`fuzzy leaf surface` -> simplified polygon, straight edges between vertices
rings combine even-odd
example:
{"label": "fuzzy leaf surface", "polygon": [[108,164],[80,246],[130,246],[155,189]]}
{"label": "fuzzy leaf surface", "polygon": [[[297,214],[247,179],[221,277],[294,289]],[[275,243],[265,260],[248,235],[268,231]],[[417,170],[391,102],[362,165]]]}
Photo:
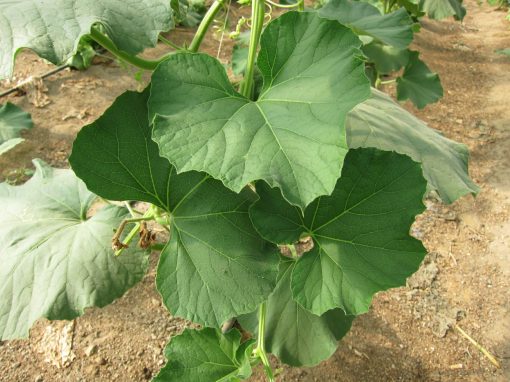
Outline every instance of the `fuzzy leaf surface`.
{"label": "fuzzy leaf surface", "polygon": [[419,59],[419,52],[415,51],[409,51],[409,60],[404,69],[403,75],[397,78],[397,100],[402,101],[409,99],[420,109],[424,108],[428,104],[436,102],[443,97],[443,89],[438,74],[432,72],[424,62]]}
{"label": "fuzzy leaf surface", "polygon": [[292,288],[294,299],[305,308],[318,315],[334,308],[342,308],[346,313],[356,315],[367,311],[374,293],[404,284],[407,277],[416,271],[424,257],[425,253],[422,243],[409,235],[410,228],[416,215],[425,210],[422,201],[426,185],[420,166],[405,155],[371,149],[359,149],[349,151],[341,176],[332,195],[319,198],[306,209],[303,217],[296,208],[284,203],[278,192],[264,184],[256,184],[260,199],[250,208],[250,215],[256,228],[263,237],[276,243],[293,243],[304,233],[313,238],[314,248],[299,259],[292,273]]}
{"label": "fuzzy leaf surface", "polygon": [[369,35],[382,42],[400,49],[406,48],[413,41],[413,23],[406,10],[402,8],[390,13],[384,15],[374,6],[368,3],[360,1],[344,0],[330,0],[325,6],[318,10],[320,17],[330,20],[335,20],[353,29],[356,33],[364,35]]}
{"label": "fuzzy leaf surface", "polygon": [[148,112],[155,124],[153,138],[158,143],[161,155],[174,164],[179,172],[192,170],[203,171],[220,180],[229,188],[238,192],[250,182],[260,179],[281,190],[286,200],[303,208],[319,195],[330,194],[340,173],[346,150],[344,123],[347,112],[369,96],[369,83],[363,72],[364,68],[360,58],[359,39],[347,28],[335,22],[322,19],[314,13],[289,12],[271,22],[263,32],[257,64],[264,79],[263,89],[257,101],[251,101],[237,93],[229,82],[225,70],[219,61],[205,54],[175,54],[158,66],[153,76]]}
{"label": "fuzzy leaf surface", "polygon": [[236,328],[223,335],[220,330],[209,328],[199,330],[187,329],[181,334],[171,339],[165,350],[165,356],[169,360],[152,382],[236,382],[250,377],[252,371],[250,363],[250,358],[255,340],[249,340],[241,344],[241,335]]}
{"label": "fuzzy leaf surface", "polygon": [[172,26],[172,13],[169,0],[10,0],[0,0],[0,78],[8,77],[12,73],[15,57],[20,49],[25,48],[33,50],[41,57],[55,64],[61,64],[67,61],[75,52],[81,37],[90,33],[90,28],[97,23],[102,25],[106,33],[119,49],[131,54],[136,54],[150,46],[155,46],[159,32],[167,30]]}
{"label": "fuzzy leaf surface", "polygon": [[0,184],[0,201],[4,207],[0,220],[0,278],[3,282],[0,286],[0,334],[2,339],[26,337],[31,326],[38,318],[59,319],[72,319],[82,314],[87,307],[107,305],[120,296],[144,276],[147,265],[147,253],[129,250],[121,257],[115,257],[111,248],[112,233],[126,216],[127,211],[123,208],[108,206],[98,211],[93,217],[87,218],[87,212],[96,196],[87,190],[84,184],[69,170],[53,169],[40,161],[35,161],[36,173],[28,182],[20,186],[11,186],[4,183]]}
{"label": "fuzzy leaf surface", "polygon": [[[330,357],[338,347],[338,341],[349,331],[354,317],[348,316],[340,309],[336,309],[326,312],[321,316],[317,316],[305,309],[293,300],[291,288],[291,275],[296,265],[294,260],[282,257],[280,266],[277,286],[267,301],[265,340],[266,347],[269,352],[276,355],[282,362],[294,366],[313,366]],[[240,323],[253,333],[257,333],[258,320],[256,312],[239,318]]]}
{"label": "fuzzy leaf surface", "polygon": [[30,114],[25,112],[21,109],[13,104],[8,102],[4,105],[0,106],[0,155],[6,152],[14,147],[18,144],[24,141],[20,136],[20,132],[23,130],[33,128],[33,123]]}
{"label": "fuzzy leaf surface", "polygon": [[384,93],[372,88],[372,97],[356,107],[349,113],[346,124],[347,128],[347,140],[350,148],[371,147],[389,151],[393,151],[410,156],[414,160],[422,164],[423,174],[430,188],[436,190],[444,202],[451,203],[468,193],[477,194],[480,188],[469,178],[468,167],[469,152],[466,146],[451,140],[445,137],[405,110]]}
{"label": "fuzzy leaf surface", "polygon": [[151,127],[148,121],[147,103],[148,89],[143,93],[126,92],[95,122],[81,130],[75,142],[70,160],[72,167],[89,188],[101,196],[113,200],[139,200],[153,203],[171,214],[170,240],[161,255],[157,273],[157,286],[166,305],[173,315],[179,316],[207,326],[219,327],[226,319],[254,310],[273,290],[277,272],[278,257],[273,247],[268,245],[255,231],[248,216],[248,208],[256,196],[248,188],[237,194],[227,189],[218,181],[203,173],[191,172],[176,174],[175,169],[168,161],[158,155],[158,147],[151,139]]}

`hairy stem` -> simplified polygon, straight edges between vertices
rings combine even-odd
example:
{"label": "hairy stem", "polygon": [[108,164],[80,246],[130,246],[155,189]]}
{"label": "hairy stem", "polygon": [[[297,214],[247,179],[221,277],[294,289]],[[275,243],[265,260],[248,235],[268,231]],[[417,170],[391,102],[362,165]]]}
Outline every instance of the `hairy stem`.
{"label": "hairy stem", "polygon": [[214,2],[208,10],[201,22],[189,47],[188,50],[192,52],[197,52],[208,30],[216,15],[224,4],[224,0],[215,0]]}
{"label": "hairy stem", "polygon": [[249,49],[245,75],[239,89],[240,93],[246,97],[251,99],[253,95],[254,82],[255,60],[262,30],[264,21],[264,0],[252,0],[252,27],[250,35]]}
{"label": "hairy stem", "polygon": [[123,51],[119,50],[111,40],[105,35],[95,28],[91,27],[90,37],[96,42],[111,53],[116,57],[124,61],[141,69],[148,70],[154,70],[158,64],[162,61],[168,57],[166,55],[157,60],[146,60],[136,56],[131,55]]}
{"label": "hairy stem", "polygon": [[256,353],[262,362],[264,366],[265,372],[268,378],[269,382],[274,382],[274,375],[268,358],[265,349],[264,339],[265,335],[265,325],[266,313],[267,307],[265,302],[259,306],[259,320],[258,335]]}

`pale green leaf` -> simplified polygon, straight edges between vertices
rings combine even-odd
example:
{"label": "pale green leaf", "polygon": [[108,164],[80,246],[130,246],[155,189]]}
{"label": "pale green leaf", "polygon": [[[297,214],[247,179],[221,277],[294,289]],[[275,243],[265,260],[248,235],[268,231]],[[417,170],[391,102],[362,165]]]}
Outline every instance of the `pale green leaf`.
{"label": "pale green leaf", "polygon": [[420,0],[420,9],[424,12],[432,19],[441,20],[448,17],[453,16],[457,19],[462,20],[466,14],[466,10],[462,4],[462,0]]}
{"label": "pale green leaf", "polygon": [[419,59],[419,52],[415,51],[409,51],[409,60],[404,69],[402,76],[397,78],[397,99],[401,101],[409,99],[420,109],[424,108],[428,104],[436,102],[443,97],[443,89],[437,73],[433,73],[424,62]]}
{"label": "pale green leaf", "polygon": [[420,166],[405,155],[371,149],[349,150],[341,176],[331,196],[320,197],[305,209],[304,217],[297,208],[285,203],[277,191],[264,184],[256,184],[260,199],[250,208],[250,215],[256,228],[264,238],[273,242],[284,243],[295,242],[303,233],[313,238],[314,248],[299,259],[292,274],[292,288],[294,299],[301,305],[312,312],[319,315],[333,308],[341,308],[349,314],[360,314],[367,311],[374,293],[404,284],[407,277],[416,271],[426,252],[421,243],[408,234],[416,215],[425,210],[422,201],[426,184],[422,176]]}
{"label": "pale green leaf", "polygon": [[51,319],[72,319],[82,314],[87,307],[107,305],[120,296],[144,276],[147,265],[147,256],[144,252],[128,250],[122,257],[115,257],[111,248],[111,240],[114,230],[126,216],[127,210],[113,206],[108,206],[100,210],[92,217],[88,218],[88,211],[96,196],[87,190],[84,184],[69,170],[55,170],[40,161],[35,161],[36,173],[28,182],[20,186],[11,186],[5,183],[0,184],[0,199],[3,209],[0,219],[0,278],[2,282],[0,286],[0,333],[2,339],[25,337],[33,323],[42,316]]}
{"label": "pale green leaf", "polygon": [[0,143],[0,155],[4,154],[5,153],[24,141],[24,139],[22,138],[12,138],[14,139],[10,139],[2,143]]}
{"label": "pale green leaf", "polygon": [[248,100],[233,89],[220,62],[204,54],[175,54],[158,66],[153,75],[149,108],[151,117],[155,122],[153,137],[159,146],[160,153],[176,166],[179,172],[192,170],[205,171],[237,193],[250,182],[260,179],[280,188],[288,201],[303,208],[318,196],[331,193],[340,172],[346,150],[344,123],[346,113],[369,96],[369,86],[360,57],[359,40],[349,29],[335,22],[322,19],[314,13],[289,12],[271,22],[263,32],[257,64],[264,78],[264,86],[257,101]]}
{"label": "pale green leaf", "polygon": [[227,319],[253,310],[267,297],[274,287],[278,260],[274,248],[261,239],[251,224],[247,209],[256,196],[248,188],[236,194],[205,174],[196,172],[178,174],[166,159],[159,157],[157,145],[152,141],[146,105],[148,91],[141,93],[128,92],[119,97],[100,119],[81,130],[74,144],[70,162],[77,175],[84,180],[88,188],[105,198],[113,200],[139,200],[153,203],[171,214],[171,238],[166,248],[162,251],[157,276],[157,285],[166,305],[173,314],[209,326],[219,327]]}
{"label": "pale green leaf", "polygon": [[382,150],[393,151],[410,156],[414,160],[422,164],[423,174],[428,183],[430,188],[436,190],[444,202],[451,203],[462,196],[470,193],[477,194],[480,188],[469,178],[468,167],[469,152],[466,146],[453,141],[445,137],[405,110],[387,95],[375,89],[372,89],[372,97],[356,107],[350,112],[346,120],[347,134],[347,141],[350,148],[367,147],[374,147]]}
{"label": "pale green leaf", "polygon": [[250,363],[250,358],[255,340],[249,340],[241,344],[241,334],[235,328],[223,335],[220,330],[209,328],[199,330],[187,329],[181,334],[171,339],[165,350],[165,356],[169,360],[152,382],[232,382],[249,378],[252,371]]}
{"label": "pale green leaf", "polygon": [[[267,311],[265,331],[265,340],[266,350],[278,356],[281,361],[292,366],[313,366],[330,357],[337,348],[338,342],[349,330],[354,317],[345,315],[341,309],[335,309],[327,312],[320,316],[315,315],[302,307],[292,298],[291,285],[291,274],[295,267],[295,261],[282,257],[280,267],[277,286],[267,301]],[[247,329],[257,333],[257,314],[253,313],[239,318],[240,323]]]}
{"label": "pale green leaf", "polygon": [[0,78],[11,76],[15,57],[19,50],[23,48],[32,49],[40,56],[55,64],[65,63],[76,51],[81,37],[90,33],[90,28],[96,23],[102,25],[105,31],[119,49],[131,54],[136,54],[150,46],[155,46],[159,33],[172,27],[172,13],[169,0],[17,0],[0,0]]}
{"label": "pale green leaf", "polygon": [[335,20],[351,28],[358,34],[371,36],[384,43],[400,49],[406,48],[413,41],[413,23],[406,10],[402,8],[390,13],[382,15],[376,7],[366,2],[347,0],[330,0],[325,6],[318,10],[319,16],[329,20]]}

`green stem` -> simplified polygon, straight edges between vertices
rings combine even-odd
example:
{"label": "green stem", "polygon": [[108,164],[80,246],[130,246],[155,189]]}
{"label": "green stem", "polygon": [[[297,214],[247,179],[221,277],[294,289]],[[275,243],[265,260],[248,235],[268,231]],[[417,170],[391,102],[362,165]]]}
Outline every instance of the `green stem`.
{"label": "green stem", "polygon": [[[128,246],[133,239],[139,232],[141,226],[140,221],[147,221],[154,220],[154,213],[151,207],[142,217],[138,218],[125,219],[121,224],[118,229],[114,236],[114,239],[119,239],[126,224],[135,222],[136,224],[134,226],[121,243]],[[125,248],[120,248],[115,252],[115,256],[120,256]]]}
{"label": "green stem", "polygon": [[274,382],[274,375],[268,358],[265,349],[264,336],[265,338],[265,323],[267,306],[266,305],[266,301],[259,306],[259,320],[258,335],[256,353],[263,363],[266,374],[270,382]]}
{"label": "green stem", "polygon": [[197,52],[208,30],[216,15],[224,4],[224,0],[215,0],[205,15],[200,24],[190,45],[188,50],[192,52]]}
{"label": "green stem", "polygon": [[264,21],[264,0],[252,0],[252,27],[250,35],[249,49],[246,69],[244,78],[241,83],[239,91],[244,96],[251,99],[253,94],[254,82],[255,60],[262,30]]}
{"label": "green stem", "polygon": [[141,69],[148,70],[154,70],[160,62],[167,58],[167,54],[159,59],[154,61],[148,60],[143,59],[139,57],[131,55],[123,51],[119,50],[111,40],[105,35],[93,27],[91,28],[90,37],[104,48],[114,55],[116,57]]}
{"label": "green stem", "polygon": [[393,83],[397,82],[396,81],[396,79],[390,79],[392,80],[381,81],[380,79],[379,84],[381,85],[385,85]]}
{"label": "green stem", "polygon": [[299,0],[298,2],[297,9],[299,12],[303,12],[305,9],[304,4],[304,0]]}

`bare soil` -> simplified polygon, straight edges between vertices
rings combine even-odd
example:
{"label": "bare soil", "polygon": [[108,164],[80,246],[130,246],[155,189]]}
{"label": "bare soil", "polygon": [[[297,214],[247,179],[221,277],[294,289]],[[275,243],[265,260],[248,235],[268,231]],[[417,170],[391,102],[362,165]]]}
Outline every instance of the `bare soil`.
{"label": "bare soil", "polygon": [[[293,369],[283,366],[278,376],[281,381],[510,381],[510,99],[510,58],[496,54],[494,50],[510,47],[510,23],[504,20],[506,13],[470,0],[466,2],[468,12],[463,24],[453,21],[425,21],[415,45],[430,67],[439,73],[446,91],[443,100],[421,111],[405,106],[447,136],[468,145],[471,152],[470,174],[482,189],[476,199],[468,195],[449,207],[431,199],[427,200],[428,209],[413,228],[414,235],[423,240],[430,253],[418,274],[408,281],[408,286],[378,294],[369,313],[358,318],[332,358],[313,368]],[[72,323],[39,321],[31,332],[30,339],[0,342],[0,381],[148,381],[164,363],[162,351],[168,339],[183,330],[187,322],[170,316],[161,305],[154,283],[157,254],[153,254],[152,267],[145,279],[123,297],[104,309],[91,309]],[[32,158],[40,158],[57,167],[68,167],[67,159],[75,135],[81,127],[99,117],[115,98],[127,89],[143,89],[148,79],[146,74],[141,81],[135,80],[135,70],[121,67],[114,61],[105,59],[85,72],[65,71],[44,81],[47,92],[30,91],[29,95],[14,95],[0,101],[11,101],[32,114],[36,126],[25,134],[26,142],[0,158],[0,179],[25,180]],[[53,67],[29,53],[23,53],[17,60],[16,77],[20,79],[46,72]],[[454,327],[462,329],[497,358],[501,365],[499,370]],[[211,35],[204,47],[215,56],[219,42]],[[190,40],[191,31],[173,31],[176,40]],[[227,42],[219,57],[227,61],[231,47]],[[264,381],[258,369],[251,381]],[[0,92],[12,84],[0,81]],[[161,53],[166,47],[157,47],[151,54]]]}

